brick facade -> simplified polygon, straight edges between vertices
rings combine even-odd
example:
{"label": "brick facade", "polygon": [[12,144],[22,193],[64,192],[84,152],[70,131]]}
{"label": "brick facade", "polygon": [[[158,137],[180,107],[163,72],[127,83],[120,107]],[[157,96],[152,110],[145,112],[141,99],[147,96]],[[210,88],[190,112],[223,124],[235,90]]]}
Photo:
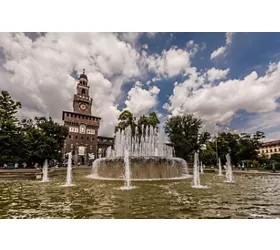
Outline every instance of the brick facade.
{"label": "brick facade", "polygon": [[74,96],[73,101],[73,111],[63,111],[62,115],[62,119],[64,122],[64,126],[68,127],[69,133],[64,143],[63,152],[64,154],[71,151],[73,155],[73,161],[76,166],[79,163],[83,165],[89,164],[89,154],[93,154],[96,159],[99,155],[104,158],[107,147],[113,146],[113,138],[107,137],[99,137],[98,133],[101,117],[91,116],[92,99],[89,95],[89,88],[88,81],[87,77],[84,72],[80,75],[77,86],[77,92]]}

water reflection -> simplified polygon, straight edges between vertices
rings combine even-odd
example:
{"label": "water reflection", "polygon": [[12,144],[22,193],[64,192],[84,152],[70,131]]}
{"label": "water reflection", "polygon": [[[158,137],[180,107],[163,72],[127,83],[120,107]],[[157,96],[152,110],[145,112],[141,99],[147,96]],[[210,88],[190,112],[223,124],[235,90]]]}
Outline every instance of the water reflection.
{"label": "water reflection", "polygon": [[108,181],[92,180],[80,175],[74,175],[76,186],[69,188],[61,188],[60,184],[64,181],[64,177],[55,177],[51,182],[43,183],[32,181],[18,181],[0,182],[0,218],[280,218],[280,178],[276,176],[236,176],[234,184],[227,184],[219,177],[213,174],[205,174],[201,177],[205,185],[211,186],[211,189],[191,189],[191,180],[151,182],[137,182],[137,188],[126,192],[119,189],[123,183]]}

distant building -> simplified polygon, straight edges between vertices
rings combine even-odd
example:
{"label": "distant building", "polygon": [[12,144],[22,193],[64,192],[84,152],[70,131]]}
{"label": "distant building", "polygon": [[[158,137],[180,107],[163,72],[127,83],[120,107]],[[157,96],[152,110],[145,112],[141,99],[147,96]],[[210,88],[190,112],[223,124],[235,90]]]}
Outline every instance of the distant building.
{"label": "distant building", "polygon": [[83,70],[83,74],[80,75],[77,85],[77,92],[74,96],[73,101],[73,111],[63,111],[62,118],[64,125],[68,128],[69,132],[68,136],[65,141],[63,150],[64,154],[71,151],[73,155],[74,164],[76,165],[78,162],[83,165],[89,163],[89,156],[94,154],[94,158],[103,157],[105,156],[105,152],[108,147],[113,145],[113,138],[105,137],[98,137],[98,131],[99,127],[101,118],[91,115],[92,99],[89,95],[89,91],[90,87],[88,84],[88,79]]}
{"label": "distant building", "polygon": [[100,157],[105,157],[106,155],[106,151],[108,147],[113,146],[114,143],[114,139],[110,137],[98,136],[97,140],[98,142],[98,155],[102,156]]}
{"label": "distant building", "polygon": [[270,158],[272,154],[280,154],[280,140],[276,140],[274,141],[264,142],[261,147],[258,151],[258,155],[262,155],[263,154],[269,157]]}

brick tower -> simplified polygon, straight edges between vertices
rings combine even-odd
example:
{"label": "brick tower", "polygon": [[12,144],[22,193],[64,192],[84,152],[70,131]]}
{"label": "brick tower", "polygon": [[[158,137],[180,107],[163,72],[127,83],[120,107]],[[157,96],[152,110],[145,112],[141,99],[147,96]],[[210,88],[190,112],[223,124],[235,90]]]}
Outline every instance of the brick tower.
{"label": "brick tower", "polygon": [[85,69],[80,76],[78,80],[76,93],[73,99],[73,112],[67,111],[63,111],[62,118],[64,124],[69,130],[69,135],[65,141],[63,150],[64,154],[71,151],[73,156],[74,163],[76,166],[78,162],[82,165],[87,165],[89,162],[89,154],[94,154],[96,158],[97,153],[98,139],[97,141],[99,127],[101,118],[91,115],[92,99],[89,95],[89,91],[90,87],[88,84],[88,79],[85,73]]}

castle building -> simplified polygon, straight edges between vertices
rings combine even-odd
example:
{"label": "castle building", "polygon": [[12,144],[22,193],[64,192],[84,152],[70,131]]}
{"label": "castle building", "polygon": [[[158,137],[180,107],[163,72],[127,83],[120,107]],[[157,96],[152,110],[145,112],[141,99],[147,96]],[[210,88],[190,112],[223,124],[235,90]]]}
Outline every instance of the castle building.
{"label": "castle building", "polygon": [[64,142],[63,153],[72,152],[74,164],[77,165],[79,162],[81,165],[85,165],[89,164],[90,159],[101,157],[104,157],[107,147],[113,146],[113,138],[109,137],[98,137],[98,130],[100,125],[101,117],[93,116],[91,111],[92,107],[92,99],[89,95],[89,91],[90,87],[88,83],[88,79],[85,73],[85,70],[83,70],[83,74],[81,74],[78,80],[76,94],[74,94],[73,103],[73,111],[63,111],[62,116],[62,120],[64,121],[64,125],[68,128],[69,132],[68,136]]}
{"label": "castle building", "polygon": [[280,154],[280,140],[274,140],[276,141],[271,141],[265,142],[263,143],[259,150],[257,150],[259,156],[264,155],[268,156],[268,158],[270,158],[272,154]]}

